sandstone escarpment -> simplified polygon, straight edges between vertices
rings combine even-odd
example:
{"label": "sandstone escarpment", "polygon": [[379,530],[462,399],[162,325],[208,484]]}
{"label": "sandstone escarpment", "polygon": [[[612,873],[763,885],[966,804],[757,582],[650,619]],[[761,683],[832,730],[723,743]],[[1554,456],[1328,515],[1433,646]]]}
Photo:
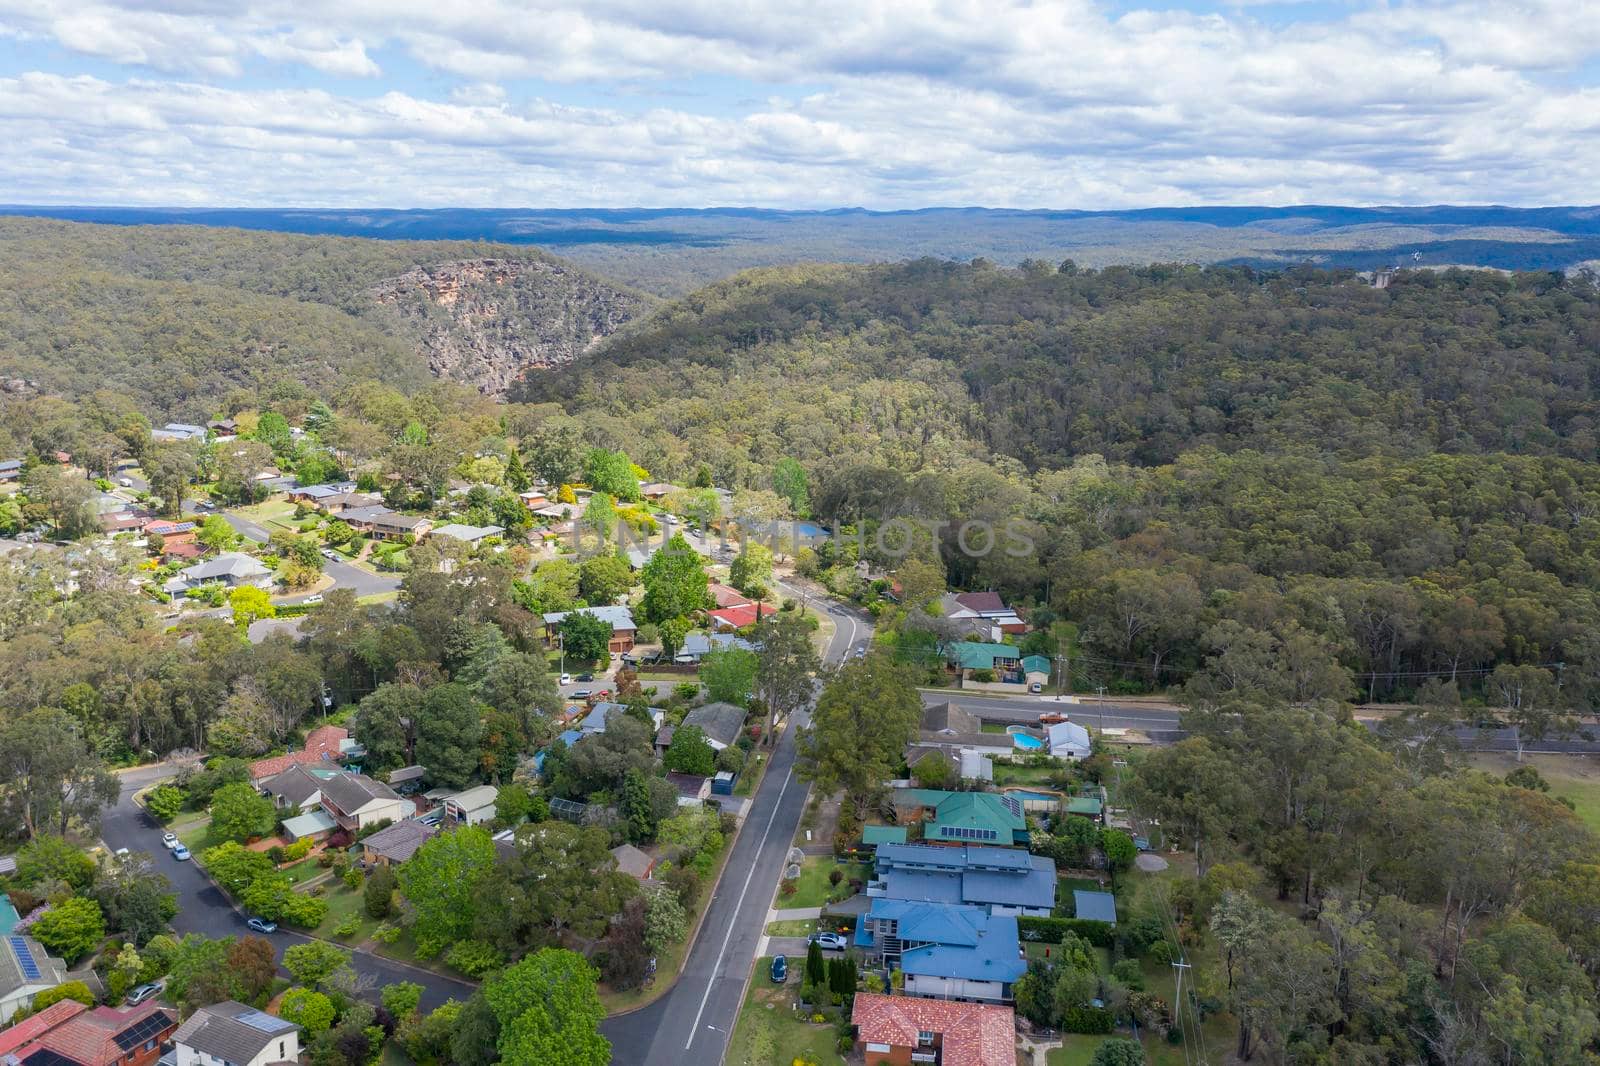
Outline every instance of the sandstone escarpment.
{"label": "sandstone escarpment", "polygon": [[648,298],[610,286],[603,281],[559,263],[533,259],[492,259],[484,258],[418,267],[373,286],[368,292],[376,303],[390,307],[418,328],[428,364],[434,375],[474,386],[487,395],[501,396],[525,373],[569,363],[649,308]]}

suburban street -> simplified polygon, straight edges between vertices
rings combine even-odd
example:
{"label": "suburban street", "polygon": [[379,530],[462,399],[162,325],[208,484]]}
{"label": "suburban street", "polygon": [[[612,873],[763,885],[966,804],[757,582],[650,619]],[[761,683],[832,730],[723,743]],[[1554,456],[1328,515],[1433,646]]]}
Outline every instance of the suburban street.
{"label": "suburban street", "polygon": [[[178,897],[179,911],[172,924],[178,934],[197,933],[212,937],[247,935],[243,917],[193,861],[179,862],[161,845],[162,828],[131,800],[135,792],[172,774],[167,766],[144,767],[121,775],[122,790],[117,803],[103,814],[101,838],[108,848],[149,853],[156,868],[170,879]],[[474,985],[365,952],[354,952],[353,964],[358,976],[371,981],[374,1001],[378,987],[407,980],[423,986],[422,1008],[430,1009],[453,997],[462,1001],[473,992]],[[292,945],[311,942],[312,938],[283,927],[269,938],[281,962],[283,951]]]}
{"label": "suburban street", "polygon": [[[721,1063],[735,1023],[781,871],[805,806],[808,787],[794,776],[794,732],[807,719],[798,714],[781,736],[688,957],[687,963],[675,986],[657,1002],[630,1014],[609,1019],[600,1027],[613,1046],[613,1062],[630,1066],[682,1066]],[[813,608],[830,614],[837,627],[824,656],[836,663],[871,629],[853,609],[813,598]]]}

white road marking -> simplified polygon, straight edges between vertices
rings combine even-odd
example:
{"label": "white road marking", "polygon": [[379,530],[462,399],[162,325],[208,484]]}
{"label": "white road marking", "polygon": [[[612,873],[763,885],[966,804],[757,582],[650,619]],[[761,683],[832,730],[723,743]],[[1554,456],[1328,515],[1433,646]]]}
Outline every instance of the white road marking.
{"label": "white road marking", "polygon": [[701,1019],[733,932],[738,924],[738,916],[753,878],[759,866],[759,855],[766,845],[778,812],[782,809],[783,797],[792,780],[794,771],[791,765],[757,847],[757,861],[753,862],[741,890],[733,915],[718,951],[718,956],[692,1025],[690,1038],[684,1047],[686,1051],[691,1047],[695,1036],[699,1031]]}

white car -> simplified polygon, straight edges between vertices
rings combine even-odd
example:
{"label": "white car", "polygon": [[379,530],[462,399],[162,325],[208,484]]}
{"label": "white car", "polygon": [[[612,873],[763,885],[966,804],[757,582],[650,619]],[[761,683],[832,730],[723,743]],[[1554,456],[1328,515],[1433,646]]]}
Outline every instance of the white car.
{"label": "white car", "polygon": [[314,594],[305,598],[302,602],[307,605],[319,604],[323,602],[323,596],[320,594]]}
{"label": "white car", "polygon": [[179,837],[174,833],[168,832],[163,834],[162,841],[165,848],[171,850],[178,846],[179,842]]}
{"label": "white car", "polygon": [[563,672],[560,676],[560,684],[565,685],[572,683],[572,675]]}

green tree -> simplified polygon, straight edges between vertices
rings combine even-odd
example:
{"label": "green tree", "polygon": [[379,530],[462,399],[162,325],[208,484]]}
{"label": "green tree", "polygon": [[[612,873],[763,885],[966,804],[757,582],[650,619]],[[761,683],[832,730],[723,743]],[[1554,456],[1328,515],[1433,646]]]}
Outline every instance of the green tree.
{"label": "green tree", "polygon": [[428,769],[428,779],[452,788],[466,788],[479,764],[482,708],[466,685],[450,683],[431,688],[423,698],[415,748],[416,760]]}
{"label": "green tree", "polygon": [[708,591],[709,581],[702,560],[681,533],[676,533],[645,564],[641,572],[641,580],[645,590],[640,606],[646,620],[659,625],[669,619],[686,616],[709,608],[713,602]]}
{"label": "green tree", "polygon": [[654,954],[659,954],[669,946],[683,941],[688,933],[689,922],[688,913],[676,893],[664,887],[657,887],[646,891],[646,946]]}
{"label": "green tree", "polygon": [[99,904],[93,900],[77,897],[72,897],[51,906],[47,912],[32,925],[29,933],[54,954],[60,955],[70,964],[97,947],[106,935],[104,918]]}
{"label": "green tree", "polygon": [[765,595],[772,579],[773,558],[771,550],[763,545],[745,541],[740,552],[730,564],[729,579],[732,585],[748,595],[759,597]]}
{"label": "green tree", "polygon": [[702,729],[694,725],[679,725],[674,732],[672,740],[663,758],[663,763],[667,770],[708,777],[715,769],[715,751],[707,740]]}
{"label": "green tree", "polygon": [[41,991],[34,998],[32,1004],[32,1013],[37,1014],[56,1003],[66,1000],[72,1000],[90,1007],[95,1005],[96,997],[85,982],[78,980],[72,980]]}
{"label": "green tree", "polygon": [[196,531],[195,538],[202,546],[214,552],[227,552],[236,547],[239,541],[239,536],[223,515],[214,513],[203,518]]}
{"label": "green tree", "polygon": [[653,839],[656,831],[656,821],[650,799],[648,779],[641,769],[633,768],[628,770],[624,778],[619,813],[622,819],[625,834],[629,841],[636,843]]}
{"label": "green tree", "polygon": [[813,692],[813,676],[820,666],[810,629],[804,620],[791,614],[776,614],[758,623],[753,639],[757,647],[756,692],[768,712],[762,738],[764,744],[770,745],[776,743],[776,726],[811,699]]}
{"label": "green tree", "polygon": [[79,725],[68,713],[47,706],[24,713],[0,715],[0,806],[9,825],[18,826],[31,838],[50,830],[63,837],[76,822],[96,828],[101,809],[115,801],[121,786],[90,746]]}
{"label": "green tree", "polygon": [[565,653],[581,661],[598,661],[608,657],[612,630],[611,624],[588,611],[579,610],[568,613],[559,626]]}
{"label": "green tree", "polygon": [[401,868],[398,874],[400,891],[411,907],[415,917],[414,931],[420,952],[427,956],[436,954],[451,942],[467,938],[481,903],[479,888],[495,865],[495,848],[488,832],[480,827],[465,827],[429,839]]}
{"label": "green tree", "polygon": [[1117,1037],[1104,1039],[1096,1048],[1090,1060],[1090,1066],[1145,1066],[1146,1058],[1142,1045],[1134,1040]]}
{"label": "green tree", "polygon": [[326,1031],[331,1027],[335,1017],[335,1009],[332,1000],[324,993],[305,988],[295,987],[286,991],[280,1000],[278,1014],[285,1020],[302,1026],[311,1037]]}
{"label": "green tree", "polygon": [[407,765],[411,762],[416,740],[416,731],[421,719],[424,694],[419,686],[398,682],[389,682],[381,685],[362,699],[358,705],[352,731],[355,739],[367,749],[369,762],[376,768],[395,768]]}
{"label": "green tree", "polygon": [[529,475],[517,448],[513,447],[509,451],[504,478],[505,484],[512,492],[521,493],[528,491],[532,484],[532,479]]}
{"label": "green tree", "polygon": [[385,1009],[396,1019],[404,1019],[418,1010],[423,990],[422,985],[412,982],[399,982],[394,984],[386,985],[381,991],[381,1001]]}
{"label": "green tree", "polygon": [[547,821],[520,830],[516,855],[501,862],[483,889],[476,927],[477,938],[496,944],[509,954],[535,946],[561,943],[565,937],[597,938],[603,934],[610,919],[637,890],[637,882],[612,868],[609,833],[601,828],[577,826],[558,821]]}
{"label": "green tree", "polygon": [[398,879],[389,865],[381,864],[369,871],[363,886],[363,896],[364,908],[369,917],[380,920],[387,918],[391,914],[393,896],[398,887]]}
{"label": "green tree", "polygon": [[579,594],[591,605],[604,605],[613,603],[633,586],[633,574],[626,561],[614,555],[598,555],[585,560],[580,566]]}
{"label": "green tree", "polygon": [[557,486],[574,482],[583,471],[585,455],[579,435],[574,426],[546,423],[521,443],[532,471],[548,485]]}
{"label": "green tree", "polygon": [[213,796],[211,806],[211,825],[214,833],[226,840],[244,842],[250,839],[264,836],[272,831],[277,816],[271,800],[246,783],[240,782],[223,786]]}
{"label": "green tree", "polygon": [[186,797],[183,791],[171,785],[164,784],[157,786],[144,796],[144,806],[155,818],[164,823],[169,821],[179,813]]}
{"label": "green tree", "polygon": [[698,676],[711,701],[727,702],[744,706],[755,692],[759,660],[756,653],[744,648],[730,647],[709,652],[702,657]]}
{"label": "green tree", "polygon": [[1108,828],[1100,831],[1100,846],[1106,857],[1108,866],[1114,874],[1131,868],[1137,855],[1137,850],[1133,840],[1127,833],[1121,830]]}
{"label": "green tree", "polygon": [[283,966],[291,975],[297,984],[319,991],[326,987],[332,976],[351,964],[351,953],[322,940],[314,940],[306,943],[293,945],[284,951]]}
{"label": "green tree", "polygon": [[229,944],[225,958],[227,971],[232,984],[234,998],[246,1003],[259,1003],[264,1001],[274,982],[277,971],[276,955],[271,944],[262,937],[247,936]]}
{"label": "green tree", "polygon": [[586,481],[597,493],[606,493],[619,500],[636,503],[641,497],[639,482],[631,461],[625,453],[599,448],[591,448],[585,457],[584,470]]}
{"label": "green tree", "polygon": [[263,619],[270,619],[276,616],[276,608],[266,590],[252,586],[245,585],[234,588],[229,595],[233,623],[241,631],[247,630],[252,622]]}
{"label": "green tree", "polygon": [[505,1066],[537,1066],[557,1062],[572,1066],[606,1066],[611,1060],[611,1045],[598,1032],[604,1011],[597,994],[598,973],[582,956],[568,950],[544,949],[509,967],[484,984],[484,994],[500,1025],[498,1049]]}
{"label": "green tree", "polygon": [[611,495],[605,492],[596,492],[589,499],[581,517],[582,525],[591,532],[603,543],[609,542],[615,530],[618,519],[615,503]]}
{"label": "green tree", "polygon": [[658,634],[665,654],[669,657],[674,657],[682,647],[692,626],[687,618],[679,616],[667,619],[658,625]]}
{"label": "green tree", "polygon": [[802,730],[797,741],[797,771],[816,784],[824,796],[842,788],[857,817],[862,818],[899,765],[906,745],[915,737],[922,711],[921,700],[908,672],[884,655],[855,660],[837,670],[823,688],[809,726]]}
{"label": "green tree", "polygon": [[772,488],[775,493],[787,501],[793,513],[799,517],[805,517],[810,513],[809,481],[806,471],[795,459],[786,456],[775,464],[771,477]]}

